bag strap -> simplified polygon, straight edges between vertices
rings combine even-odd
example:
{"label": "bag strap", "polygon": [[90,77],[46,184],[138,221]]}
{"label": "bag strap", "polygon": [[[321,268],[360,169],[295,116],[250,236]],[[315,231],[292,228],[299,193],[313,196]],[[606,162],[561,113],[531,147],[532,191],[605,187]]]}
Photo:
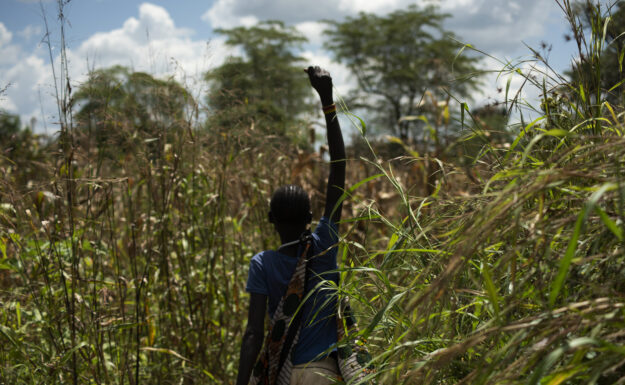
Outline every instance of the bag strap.
{"label": "bag strap", "polygon": [[[298,311],[292,320],[288,330],[280,356],[278,371],[281,369],[288,356],[291,351],[291,347],[298,332],[300,330],[302,318],[302,311]],[[309,276],[308,269],[308,262],[311,256],[313,250],[312,245],[312,236],[308,233],[303,235],[299,242],[306,242],[306,245],[300,258],[304,258],[305,276],[303,286],[303,293],[302,300],[304,299],[307,293],[306,288]]]}
{"label": "bag strap", "polygon": [[297,243],[305,243],[305,247],[296,265],[293,275],[290,280],[285,293],[280,300],[272,318],[268,332],[266,336],[263,351],[259,357],[249,384],[289,384],[292,365],[289,359],[289,355],[297,342],[301,325],[302,311],[296,312],[306,295],[307,269],[308,257],[312,251],[312,235],[306,231]]}

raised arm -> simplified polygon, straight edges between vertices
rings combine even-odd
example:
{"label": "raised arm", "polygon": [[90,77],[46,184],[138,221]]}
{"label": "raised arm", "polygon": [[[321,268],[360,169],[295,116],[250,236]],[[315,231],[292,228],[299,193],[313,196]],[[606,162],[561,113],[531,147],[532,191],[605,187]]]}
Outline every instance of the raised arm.
{"label": "raised arm", "polygon": [[332,89],[332,79],[329,72],[317,66],[315,67],[308,67],[307,71],[311,85],[319,95],[325,116],[327,132],[327,136],[330,158],[330,171],[328,180],[324,216],[330,218],[335,222],[339,222],[341,215],[342,203],[336,205],[343,193],[345,182],[346,157],[343,139],[334,104]]}

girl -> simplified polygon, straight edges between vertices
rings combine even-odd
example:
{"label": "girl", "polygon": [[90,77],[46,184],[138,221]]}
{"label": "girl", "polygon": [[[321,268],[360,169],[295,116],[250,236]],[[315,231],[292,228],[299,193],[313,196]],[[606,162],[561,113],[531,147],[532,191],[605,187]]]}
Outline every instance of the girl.
{"label": "girl", "polygon": [[[264,251],[252,257],[246,289],[251,294],[248,321],[241,347],[237,385],[247,385],[253,373],[252,383],[314,385],[330,384],[339,373],[335,352],[327,353],[337,341],[336,302],[330,290],[315,290],[320,280],[331,280],[338,283],[338,275],[336,262],[338,231],[336,223],[340,220],[342,204],[338,203],[344,189],[345,173],[345,150],[332,93],[332,80],[328,72],[318,67],[309,67],[306,71],[312,86],[319,95],[325,116],[330,160],[330,168],[324,213],[313,233],[306,232],[312,218],[309,198],[306,192],[298,186],[289,185],[278,188],[271,197],[269,217],[280,237],[282,244],[277,250]],[[286,296],[283,306],[277,309],[280,301],[291,288],[290,283],[302,254],[311,256],[307,263],[307,271],[298,282],[296,274],[295,284],[304,286],[304,297],[311,293],[300,309],[298,296]],[[302,318],[295,322],[275,321],[264,352],[256,362],[263,344],[265,311],[273,318],[277,310],[281,314]]]}

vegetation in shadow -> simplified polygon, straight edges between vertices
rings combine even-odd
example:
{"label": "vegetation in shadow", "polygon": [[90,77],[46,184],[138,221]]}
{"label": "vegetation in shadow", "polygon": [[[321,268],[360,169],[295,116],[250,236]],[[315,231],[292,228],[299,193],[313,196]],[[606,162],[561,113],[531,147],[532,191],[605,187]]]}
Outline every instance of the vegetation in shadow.
{"label": "vegetation in shadow", "polygon": [[[526,90],[534,86],[542,96],[535,107],[506,89],[500,105],[471,108],[463,97],[476,85],[474,76],[443,91],[424,77],[412,100],[420,109],[385,112],[394,137],[373,136],[357,102],[352,113],[349,98],[338,113],[353,120],[359,134],[348,150],[348,168],[339,256],[340,296],[348,296],[377,367],[376,378],[380,384],[608,384],[625,383],[625,183],[625,97],[623,85],[623,4],[608,8],[588,2],[580,9],[568,0],[557,0],[571,26],[571,38],[578,42],[579,60],[569,76],[555,73],[536,50],[533,65],[503,62],[500,76],[524,76]],[[194,97],[178,82],[118,67],[94,71],[86,82],[72,91],[65,66],[57,72],[60,131],[51,139],[32,132],[3,112],[0,126],[0,383],[172,384],[234,383],[247,299],[244,288],[249,260],[258,251],[279,245],[267,219],[269,193],[281,184],[298,183],[310,192],[314,213],[322,210],[327,167],[322,148],[314,152],[314,138],[307,139],[314,120],[308,119],[299,86],[282,80],[253,77],[270,55],[283,55],[284,72],[299,65],[297,51],[285,48],[302,41],[280,23],[265,23],[249,29],[222,30],[231,44],[243,46],[246,55],[229,61],[206,77],[211,87],[206,97]],[[441,62],[440,84],[466,78],[479,64],[476,60],[448,54],[458,47],[450,42],[441,58],[463,66],[458,74]],[[344,48],[337,34],[351,22],[386,22],[367,14],[329,27],[337,52]],[[274,80],[295,93],[287,98],[274,98]],[[440,51],[434,43],[429,58],[436,59]],[[385,98],[359,85],[376,100]],[[397,15],[426,12],[412,8]]]}

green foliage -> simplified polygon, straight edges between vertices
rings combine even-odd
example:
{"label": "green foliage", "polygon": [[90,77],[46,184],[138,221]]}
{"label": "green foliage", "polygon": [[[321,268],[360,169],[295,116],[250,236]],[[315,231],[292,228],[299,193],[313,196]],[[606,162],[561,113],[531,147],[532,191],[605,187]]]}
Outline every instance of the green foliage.
{"label": "green foliage", "polygon": [[[267,194],[289,174],[270,152],[239,153],[236,137],[217,142],[210,132],[196,127],[191,131],[181,131],[178,138],[167,143],[163,151],[151,152],[150,142],[140,142],[133,147],[133,153],[120,156],[115,167],[104,167],[98,154],[87,147],[76,146],[71,154],[56,153],[58,159],[46,159],[46,167],[54,169],[29,191],[23,191],[24,185],[2,174],[0,196],[0,341],[0,378],[9,383],[164,383],[225,383],[235,376],[238,348],[234,342],[240,340],[246,315],[244,293],[245,269],[255,250],[268,247],[272,239],[269,224],[265,223]],[[273,166],[258,169],[259,162]],[[251,169],[255,170],[255,178],[248,178]],[[75,161],[64,162],[71,155]]]}
{"label": "green foliage", "polygon": [[[576,83],[548,83],[561,76],[546,77],[542,85],[533,74],[513,69],[544,92],[541,109],[546,113],[529,123],[508,126],[518,129],[508,148],[497,146],[497,141],[484,141],[478,160],[462,179],[460,165],[442,158],[434,191],[425,196],[411,193],[412,185],[398,170],[402,164],[371,162],[384,174],[395,191],[397,212],[389,211],[380,198],[374,199],[363,193],[350,195],[363,209],[354,215],[358,221],[379,222],[386,232],[379,234],[368,225],[356,224],[349,230],[366,229],[358,239],[346,242],[346,254],[356,260],[345,261],[343,293],[359,300],[360,319],[365,321],[380,369],[380,383],[561,384],[608,384],[625,382],[623,331],[624,307],[622,275],[625,270],[623,239],[625,189],[621,172],[625,166],[623,105],[605,102],[609,95],[602,92],[582,99],[582,90],[593,90],[591,76]],[[605,24],[600,24],[585,36],[590,45],[600,42]],[[428,158],[416,156],[405,143],[411,163],[425,165]],[[482,112],[470,114],[477,128],[487,125]],[[564,98],[560,90],[572,87],[580,98]],[[589,62],[599,66],[601,50],[594,50]],[[504,101],[506,105],[518,105],[516,99]],[[499,118],[491,124],[502,124]]]}
{"label": "green foliage", "polygon": [[[396,137],[390,143],[406,155],[386,162],[370,149],[378,147],[363,139],[357,156],[349,159],[339,257],[341,279],[339,295],[348,295],[378,369],[375,375],[381,384],[609,384],[625,382],[625,283],[625,187],[623,179],[625,153],[623,104],[606,102],[609,93],[594,93],[591,77],[564,83],[559,75],[540,80],[509,63],[507,69],[526,77],[526,86],[536,86],[544,94],[532,122],[513,123],[496,107],[471,110],[465,103],[460,108],[461,121],[475,136],[462,138],[467,153],[476,159],[471,165],[443,150],[436,157]],[[232,133],[216,125],[211,109],[207,123],[185,112],[194,107],[179,86],[117,68],[98,73],[74,96],[81,106],[76,127],[65,127],[46,157],[35,159],[2,149],[0,183],[0,380],[7,383],[168,384],[232,383],[248,306],[244,288],[248,263],[254,252],[274,247],[278,241],[266,219],[268,196],[275,186],[289,182],[301,183],[311,192],[315,213],[320,211],[327,169],[319,154],[297,149],[292,143],[276,153],[271,137],[255,134],[260,128],[241,123]],[[449,103],[437,103],[429,116],[407,115],[424,124],[434,142],[451,114]],[[128,148],[105,135],[122,127],[137,135]],[[7,117],[2,129],[14,138],[25,132],[14,117]],[[591,45],[602,39],[603,23],[584,36]],[[37,177],[17,178],[24,166],[43,170]],[[104,167],[101,154],[104,147],[115,160],[114,167]],[[98,127],[108,127],[101,144],[92,149]],[[507,110],[525,105],[515,97],[504,101]],[[242,138],[254,138],[256,146],[242,146]],[[439,100],[433,90],[427,96]]]}
{"label": "green foliage", "polygon": [[402,118],[421,114],[420,108],[428,90],[436,100],[447,100],[450,93],[462,98],[476,82],[467,77],[475,72],[476,59],[459,54],[462,45],[456,41],[454,35],[440,26],[446,16],[439,13],[432,7],[422,9],[412,6],[407,9],[393,12],[385,16],[363,13],[356,17],[349,17],[343,22],[328,21],[329,27],[325,32],[330,39],[328,45],[337,60],[347,66],[359,81],[353,108],[361,107],[374,116],[381,126],[380,131],[390,133],[404,140],[410,137],[416,138],[424,126],[421,120],[402,120]]}
{"label": "green foliage", "polygon": [[[253,127],[260,135],[297,136],[297,131],[302,125],[301,114],[309,109],[306,99],[310,94],[309,86],[302,70],[305,66],[300,58],[294,52],[306,39],[293,28],[289,27],[278,21],[261,22],[253,27],[239,27],[231,29],[219,29],[215,31],[227,37],[226,43],[241,50],[242,56],[230,56],[223,65],[205,75],[211,87],[208,97],[208,103],[211,113],[209,124],[213,129],[218,128],[234,133],[243,128]],[[253,143],[256,138],[248,138]]]}
{"label": "green foliage", "polygon": [[467,117],[468,126],[464,135],[459,138],[449,150],[450,154],[458,154],[458,163],[469,166],[481,158],[485,151],[489,151],[493,149],[497,150],[512,143],[514,136],[509,130],[509,113],[503,106],[493,105],[486,105],[473,110],[470,117]]}
{"label": "green foliage", "polygon": [[[574,65],[570,72],[574,87],[579,89],[579,85],[585,85],[587,94],[592,98],[599,93],[603,99],[614,105],[618,104],[623,105],[625,98],[625,72],[623,68],[623,58],[625,54],[625,6],[622,1],[617,1],[604,7],[600,5],[596,6],[589,0],[575,2],[571,8],[572,30],[572,38],[577,45],[581,54],[578,62]],[[586,41],[585,36],[581,32],[582,28],[593,32],[599,39],[595,41]]]}
{"label": "green foliage", "polygon": [[[139,142],[148,140],[159,141],[161,145],[179,135],[181,131],[187,128],[185,124],[196,110],[194,100],[182,86],[172,79],[160,80],[148,74],[139,72],[131,72],[125,67],[115,66],[110,68],[96,70],[90,73],[88,79],[79,89],[74,96],[74,101],[80,108],[76,116],[78,129],[85,137],[95,141],[95,145],[108,157],[132,151]],[[88,146],[86,142],[80,145]]]}
{"label": "green foliage", "polygon": [[2,143],[6,143],[14,138],[12,137],[19,132],[21,128],[21,124],[19,116],[10,114],[4,111],[0,111],[0,140]]}
{"label": "green foliage", "polygon": [[11,180],[17,185],[25,187],[33,183],[46,178],[46,169],[43,165],[49,158],[49,153],[50,147],[43,136],[33,133],[30,127],[23,127],[18,116],[0,110],[0,168],[7,180]]}

